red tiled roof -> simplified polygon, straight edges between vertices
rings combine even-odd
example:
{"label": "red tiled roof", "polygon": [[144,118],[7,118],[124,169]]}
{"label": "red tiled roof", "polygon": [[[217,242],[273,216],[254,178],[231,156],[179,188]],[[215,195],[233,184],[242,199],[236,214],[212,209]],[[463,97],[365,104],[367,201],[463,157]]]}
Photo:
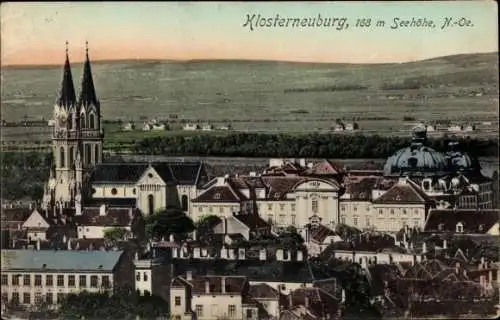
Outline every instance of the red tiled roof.
{"label": "red tiled roof", "polygon": [[262,179],[263,183],[268,187],[268,193],[266,198],[269,200],[282,200],[286,199],[287,193],[293,192],[293,188],[297,183],[308,180],[306,177],[292,176],[263,176]]}
{"label": "red tiled roof", "polygon": [[433,201],[414,183],[409,180],[405,183],[398,183],[392,186],[389,190],[379,197],[372,202],[378,204],[425,204]]}
{"label": "red tiled roof", "polygon": [[446,210],[430,210],[424,229],[425,232],[456,232],[456,227],[459,222],[461,222],[463,226],[463,233],[474,233],[483,234],[489,231],[496,223],[500,221],[500,209],[487,209],[473,210],[467,209],[450,209]]}
{"label": "red tiled roof", "polygon": [[228,185],[223,186],[215,186],[210,188],[201,194],[191,202],[235,202],[239,203],[248,199],[245,196]]}

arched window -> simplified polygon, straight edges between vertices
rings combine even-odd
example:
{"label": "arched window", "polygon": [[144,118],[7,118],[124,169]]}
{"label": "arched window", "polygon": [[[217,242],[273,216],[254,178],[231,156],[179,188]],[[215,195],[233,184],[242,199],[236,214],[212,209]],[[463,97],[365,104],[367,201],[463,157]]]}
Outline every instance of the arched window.
{"label": "arched window", "polygon": [[94,164],[100,163],[99,162],[99,146],[97,145],[95,145],[94,150]]}
{"label": "arched window", "polygon": [[148,214],[151,215],[154,213],[154,197],[151,193],[149,196],[148,194]]}
{"label": "arched window", "polygon": [[74,164],[74,147],[70,147],[69,150],[69,165],[71,168]]}
{"label": "arched window", "polygon": [[312,199],[311,204],[312,209],[313,213],[317,213],[318,211],[318,200],[316,199]]}
{"label": "arched window", "polygon": [[83,113],[81,113],[80,117],[80,121],[81,127],[82,129],[86,128],[86,123],[85,114]]}
{"label": "arched window", "polygon": [[91,162],[91,155],[92,157],[91,150],[91,146],[90,144],[86,144],[85,147],[85,162],[86,164],[90,164]]}
{"label": "arched window", "polygon": [[87,126],[91,129],[95,129],[96,128],[95,125],[95,116],[92,112],[89,116],[89,126]]}
{"label": "arched window", "polygon": [[183,195],[181,199],[181,206],[182,210],[187,211],[188,209],[188,197],[187,195]]}
{"label": "arched window", "polygon": [[60,167],[62,168],[66,166],[65,157],[65,152],[64,147],[60,147],[60,153],[59,158],[60,162],[59,163]]}
{"label": "arched window", "polygon": [[73,128],[73,123],[74,115],[75,114],[71,113],[68,118],[69,126],[69,130],[72,130]]}

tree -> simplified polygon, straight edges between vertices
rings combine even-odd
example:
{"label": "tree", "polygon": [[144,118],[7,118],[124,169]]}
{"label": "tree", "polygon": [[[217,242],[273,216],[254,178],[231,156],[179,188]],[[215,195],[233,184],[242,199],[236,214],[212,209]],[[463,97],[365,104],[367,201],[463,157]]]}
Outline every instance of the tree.
{"label": "tree", "polygon": [[218,224],[221,220],[218,216],[214,215],[204,215],[195,223],[195,227],[197,231],[199,236],[200,236],[213,233],[213,227]]}
{"label": "tree", "polygon": [[167,238],[172,234],[177,235],[183,234],[191,232],[195,229],[193,222],[188,216],[186,216],[182,210],[175,208],[164,208],[166,209],[161,209],[156,213],[147,217],[145,223],[146,236],[150,239],[160,239],[164,237]]}
{"label": "tree", "polygon": [[124,240],[126,236],[130,234],[130,232],[124,228],[118,227],[113,227],[109,228],[104,229],[104,239],[114,244],[121,240]]}

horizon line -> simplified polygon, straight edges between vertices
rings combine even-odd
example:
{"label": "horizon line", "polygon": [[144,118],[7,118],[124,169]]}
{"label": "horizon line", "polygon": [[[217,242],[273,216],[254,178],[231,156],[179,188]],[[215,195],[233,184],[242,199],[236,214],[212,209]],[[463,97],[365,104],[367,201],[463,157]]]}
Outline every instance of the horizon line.
{"label": "horizon line", "polygon": [[[178,63],[209,62],[257,62],[280,63],[312,64],[326,64],[349,65],[373,65],[396,64],[400,64],[425,61],[447,57],[466,55],[498,54],[499,50],[494,51],[461,53],[436,56],[427,58],[403,61],[383,62],[342,62],[308,61],[286,60],[260,59],[232,58],[215,58],[183,59],[161,58],[134,58],[112,59],[103,59],[91,60],[92,63],[109,63],[132,62],[154,62],[163,63],[167,62]],[[2,64],[0,68],[17,68],[56,67],[63,65],[63,61],[57,64],[53,63],[44,64],[44,63],[33,64],[29,63],[25,64],[19,64],[15,63],[11,64]],[[82,64],[86,61],[82,60],[70,61],[71,64]]]}

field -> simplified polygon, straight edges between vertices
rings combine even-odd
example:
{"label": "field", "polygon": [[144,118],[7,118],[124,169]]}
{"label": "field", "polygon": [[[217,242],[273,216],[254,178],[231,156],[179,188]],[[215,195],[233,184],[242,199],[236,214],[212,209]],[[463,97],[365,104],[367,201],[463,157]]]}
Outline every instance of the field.
{"label": "field", "polygon": [[[479,131],[472,135],[498,135],[498,54],[493,53],[450,56],[416,62],[397,64],[318,64],[263,61],[138,61],[94,62],[93,74],[104,120],[136,121],[140,128],[144,118],[166,120],[172,115],[177,115],[176,126],[185,121],[208,122],[218,125],[231,123],[235,131],[294,132],[328,131],[337,118],[357,122],[364,133],[391,134],[408,134],[408,129],[418,121],[450,120],[458,125],[473,122],[479,125]],[[18,121],[26,117],[30,119],[50,119],[61,76],[61,66],[48,67],[8,67],[2,69],[2,93],[1,102],[2,120]],[[124,133],[115,128],[105,128],[110,143],[122,139],[135,140],[147,135],[180,133],[145,133],[141,131]],[[75,84],[78,90],[82,66],[75,64],[73,70]],[[2,137],[11,137],[11,128],[3,128]]]}

